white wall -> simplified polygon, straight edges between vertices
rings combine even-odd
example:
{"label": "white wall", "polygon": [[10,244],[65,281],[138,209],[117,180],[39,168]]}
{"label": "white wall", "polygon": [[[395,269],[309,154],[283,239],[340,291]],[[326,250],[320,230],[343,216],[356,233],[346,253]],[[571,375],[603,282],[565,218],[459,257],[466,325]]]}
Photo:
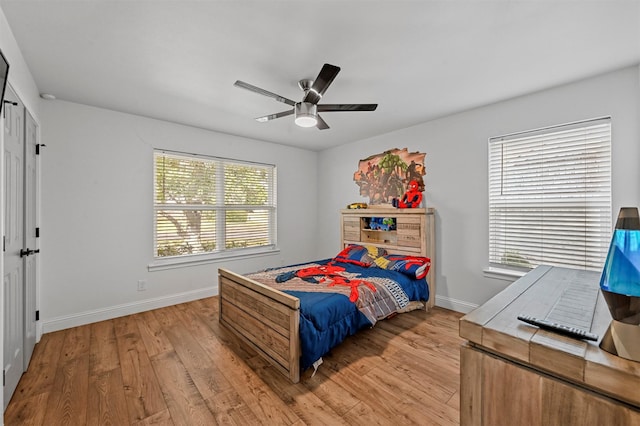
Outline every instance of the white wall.
{"label": "white wall", "polygon": [[[302,262],[315,257],[317,156],[315,152],[278,145],[62,101],[43,101],[41,108],[43,142],[47,145],[42,154],[41,293],[41,320],[45,332],[210,295],[217,294],[217,267],[224,266],[243,273],[274,265]],[[278,222],[279,254],[150,272],[146,268],[152,260],[153,246],[153,148],[160,148],[275,164],[278,172]],[[141,279],[147,280],[149,290],[138,292],[136,282]]]}
{"label": "white wall", "polygon": [[487,175],[488,137],[602,116],[612,116],[613,208],[612,216],[616,217],[620,206],[640,206],[640,79],[638,66],[457,114],[398,131],[321,152],[319,156],[319,224],[323,232],[319,233],[318,257],[329,256],[336,252],[339,242],[339,221],[337,211],[352,201],[369,201],[360,197],[357,185],[351,182],[359,160],[373,154],[397,147],[426,153],[426,204],[436,209],[436,264],[437,305],[465,312],[484,302],[508,285],[509,281],[485,277],[482,270],[487,266],[488,228],[488,179]]}

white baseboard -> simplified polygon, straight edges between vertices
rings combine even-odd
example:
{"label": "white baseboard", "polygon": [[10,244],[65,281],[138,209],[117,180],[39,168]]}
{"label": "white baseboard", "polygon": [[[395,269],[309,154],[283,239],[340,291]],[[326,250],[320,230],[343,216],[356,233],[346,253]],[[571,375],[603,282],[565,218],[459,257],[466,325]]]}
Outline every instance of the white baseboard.
{"label": "white baseboard", "polygon": [[476,309],[479,305],[443,296],[436,295],[436,300],[435,302],[436,306],[462,313],[468,313]]}
{"label": "white baseboard", "polygon": [[[187,302],[214,296],[218,294],[218,288],[216,286],[203,289],[187,292],[131,303],[65,316],[50,319],[41,321],[38,339],[42,334],[115,318]],[[468,313],[478,307],[478,305],[463,301],[443,296],[436,296],[436,306],[462,313]]]}
{"label": "white baseboard", "polygon": [[47,333],[115,318],[187,302],[214,296],[218,294],[218,286],[166,296],[99,309],[66,316],[59,317],[41,321],[41,333]]}

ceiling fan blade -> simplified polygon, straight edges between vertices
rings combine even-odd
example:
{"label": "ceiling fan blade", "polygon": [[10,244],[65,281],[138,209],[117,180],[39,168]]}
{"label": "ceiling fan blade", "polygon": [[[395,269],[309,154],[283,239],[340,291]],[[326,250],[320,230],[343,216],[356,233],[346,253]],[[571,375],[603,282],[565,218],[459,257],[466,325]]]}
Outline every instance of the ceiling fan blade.
{"label": "ceiling fan blade", "polygon": [[375,111],[378,105],[379,104],[318,104],[317,107],[317,111],[321,112],[334,111]]}
{"label": "ceiling fan blade", "polygon": [[305,95],[303,102],[307,102],[317,104],[337,75],[341,68],[330,64],[324,64],[320,72],[316,78],[310,90]]}
{"label": "ceiling fan blade", "polygon": [[295,106],[296,102],[287,98],[260,88],[239,80],[234,83],[234,86],[242,88],[265,96],[270,97],[280,102],[293,106]]}
{"label": "ceiling fan blade", "polygon": [[316,127],[320,130],[330,129],[327,123],[319,116],[321,115],[316,115],[317,121]]}
{"label": "ceiling fan blade", "polygon": [[290,115],[294,113],[293,109],[285,111],[284,111],[277,113],[271,114],[264,116],[256,118],[256,120],[260,122],[264,122],[283,117]]}

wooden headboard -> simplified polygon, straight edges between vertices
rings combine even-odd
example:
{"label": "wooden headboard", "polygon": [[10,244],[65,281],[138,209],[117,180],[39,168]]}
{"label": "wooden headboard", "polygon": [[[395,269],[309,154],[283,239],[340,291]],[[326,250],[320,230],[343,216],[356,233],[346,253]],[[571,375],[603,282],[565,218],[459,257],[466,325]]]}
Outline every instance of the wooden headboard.
{"label": "wooden headboard", "polygon": [[[427,278],[430,296],[426,307],[431,309],[435,304],[436,291],[435,272],[435,210],[431,208],[418,208],[398,209],[390,207],[371,207],[364,209],[349,209],[341,210],[341,249],[351,244],[371,245],[386,249],[389,253],[428,257],[431,261],[431,266]],[[370,229],[370,221],[372,217],[383,218],[395,218],[395,229]]]}

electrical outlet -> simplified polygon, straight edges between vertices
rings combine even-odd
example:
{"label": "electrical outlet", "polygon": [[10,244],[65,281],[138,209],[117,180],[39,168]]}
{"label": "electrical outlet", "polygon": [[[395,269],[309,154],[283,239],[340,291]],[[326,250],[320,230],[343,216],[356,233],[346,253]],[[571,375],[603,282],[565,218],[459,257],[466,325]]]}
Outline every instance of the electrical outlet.
{"label": "electrical outlet", "polygon": [[145,280],[138,280],[137,285],[137,290],[139,291],[143,291],[147,290],[147,281]]}

